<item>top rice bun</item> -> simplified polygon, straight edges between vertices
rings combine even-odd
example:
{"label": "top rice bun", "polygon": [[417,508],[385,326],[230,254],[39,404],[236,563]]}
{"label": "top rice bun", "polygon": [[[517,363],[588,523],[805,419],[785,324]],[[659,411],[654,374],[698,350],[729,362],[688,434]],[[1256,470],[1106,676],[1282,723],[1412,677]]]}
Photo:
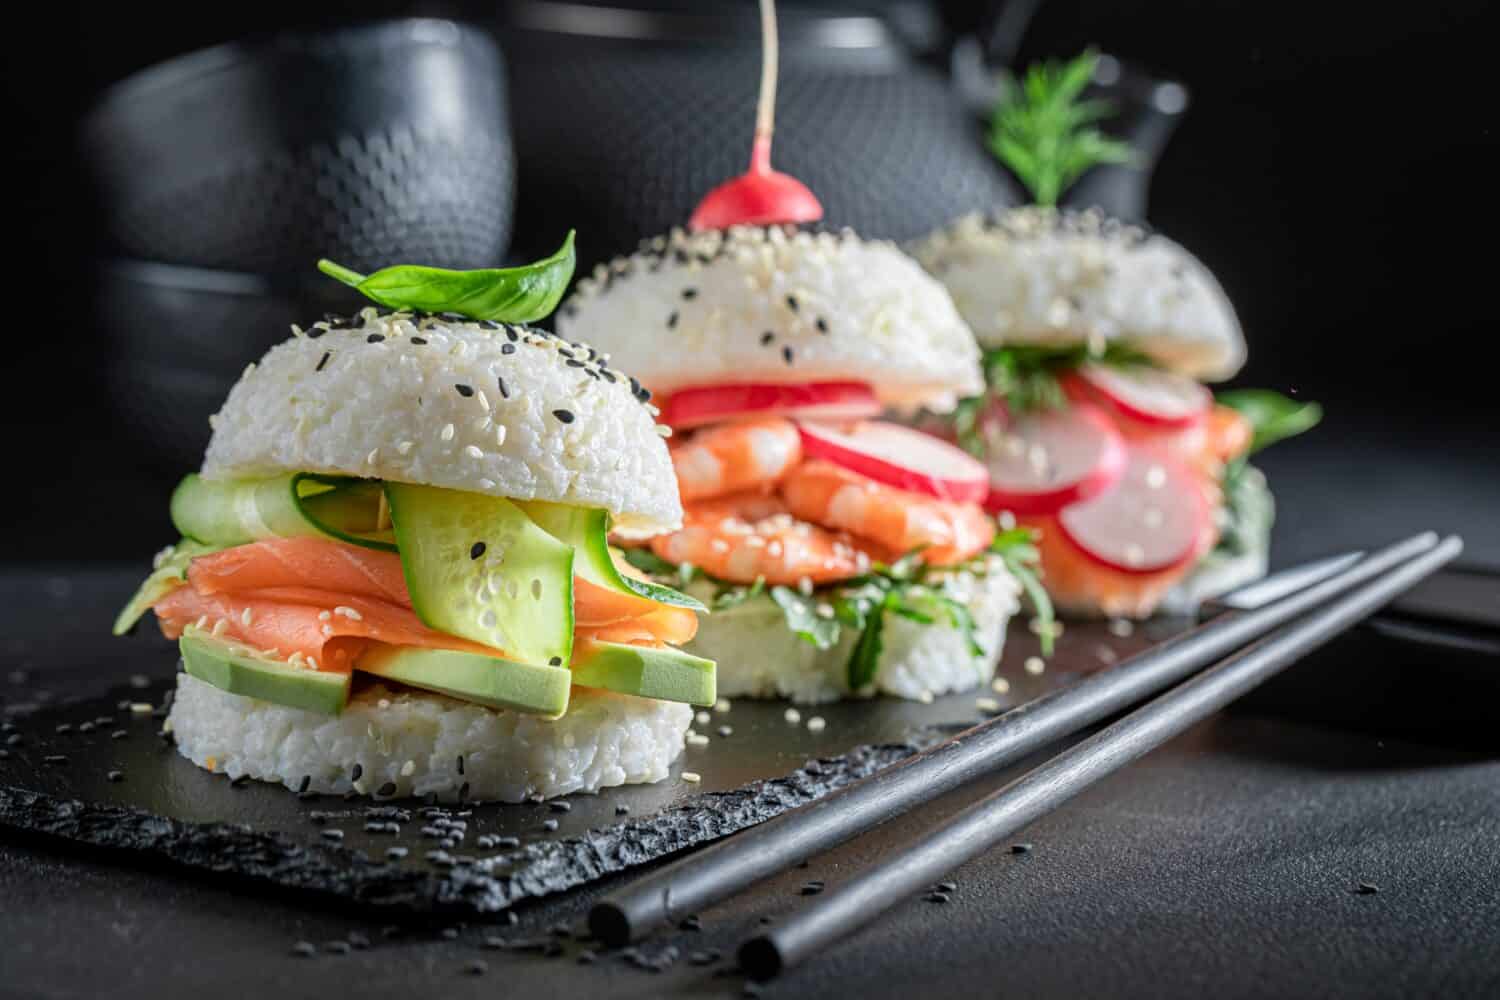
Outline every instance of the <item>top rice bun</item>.
{"label": "top rice bun", "polygon": [[383,314],[369,307],[353,320],[315,326],[272,348],[259,363],[249,366],[211,422],[213,432],[201,473],[208,479],[265,476],[294,470],[436,486],[515,499],[536,499],[609,510],[622,533],[647,534],[676,529],[682,517],[670,459],[643,389],[592,349],[528,327],[407,313]]}
{"label": "top rice bun", "polygon": [[1065,345],[1088,341],[1117,341],[1142,352],[1166,368],[1204,381],[1229,378],[1243,365],[1246,350],[1242,331],[1230,302],[1208,269],[1177,243],[1105,217],[1096,211],[1064,212],[1027,206],[987,216],[971,215],[930,236],[915,249],[916,257],[945,285],[981,343],[990,346],[1017,344]]}
{"label": "top rice bun", "polygon": [[668,394],[682,387],[736,383],[795,383],[866,380],[884,402],[902,408],[951,409],[958,398],[981,390],[977,344],[945,289],[892,243],[862,240],[850,231],[813,233],[785,227],[739,227],[691,234],[679,230],[644,242],[637,254],[597,267],[558,312],[557,326],[565,336],[585,340],[610,353],[655,392]]}

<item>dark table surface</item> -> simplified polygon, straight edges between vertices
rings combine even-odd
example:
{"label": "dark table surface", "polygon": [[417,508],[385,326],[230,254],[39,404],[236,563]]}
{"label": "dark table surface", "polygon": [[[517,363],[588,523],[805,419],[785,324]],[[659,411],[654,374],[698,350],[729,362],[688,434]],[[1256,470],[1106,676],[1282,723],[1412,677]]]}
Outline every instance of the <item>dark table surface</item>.
{"label": "dark table surface", "polygon": [[[957,869],[952,902],[903,904],[842,948],[763,988],[765,996],[1203,996],[1497,996],[1500,992],[1500,758],[1494,738],[1427,725],[1415,742],[1397,707],[1353,721],[1284,699],[1263,700],[1221,715],[1098,785],[1025,832],[1029,853],[999,849]],[[664,973],[649,973],[612,954],[581,964],[586,945],[569,940],[558,957],[485,949],[485,936],[528,937],[584,915],[592,898],[621,879],[519,909],[520,925],[415,928],[388,940],[368,917],[201,878],[173,869],[142,870],[107,856],[6,833],[0,843],[0,996],[321,995],[401,996],[738,995],[745,984],[683,961]],[[1288,442],[1265,461],[1282,504],[1276,561],[1281,564],[1347,547],[1376,544],[1424,526],[1466,533],[1471,563],[1500,565],[1500,527],[1493,516],[1500,476],[1482,443],[1438,449],[1372,429],[1334,443]],[[729,950],[759,924],[797,908],[807,879],[836,882],[966,800],[968,793],[950,798],[703,914],[701,931],[678,930],[646,945],[647,957],[666,947]],[[349,938],[370,937],[371,948],[297,959],[291,944]],[[1346,683],[1359,685],[1361,663],[1346,666]],[[1434,649],[1431,664],[1441,668],[1449,654]],[[1382,655],[1366,641],[1358,655]]]}

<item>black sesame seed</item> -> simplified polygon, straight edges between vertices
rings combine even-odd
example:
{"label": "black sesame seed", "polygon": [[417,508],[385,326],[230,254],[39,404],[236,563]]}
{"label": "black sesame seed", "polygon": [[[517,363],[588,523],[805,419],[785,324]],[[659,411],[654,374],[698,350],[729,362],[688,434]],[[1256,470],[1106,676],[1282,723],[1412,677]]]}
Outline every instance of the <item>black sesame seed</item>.
{"label": "black sesame seed", "polygon": [[320,831],[320,835],[325,839],[333,841],[342,841],[345,836],[344,831],[339,829],[325,829]]}
{"label": "black sesame seed", "polygon": [[465,772],[465,759],[463,754],[459,754],[456,759],[456,768],[459,775],[463,775]]}
{"label": "black sesame seed", "polygon": [[599,368],[599,375],[611,384],[615,384],[617,380],[614,374],[608,368]]}
{"label": "black sesame seed", "polygon": [[325,329],[318,327],[314,327],[306,331],[306,336],[310,339],[317,339],[327,332]]}
{"label": "black sesame seed", "polygon": [[825,886],[824,882],[820,880],[812,880],[803,884],[800,890],[800,894],[805,896],[818,894],[822,892]]}
{"label": "black sesame seed", "polygon": [[829,331],[829,326],[825,318],[820,316],[815,320],[815,325],[819,332],[826,335]]}
{"label": "black sesame seed", "polygon": [[488,330],[497,330],[501,328],[501,324],[493,320],[486,319],[479,321],[478,325],[482,328]]}
{"label": "black sesame seed", "polygon": [[562,423],[567,424],[571,424],[575,418],[574,414],[570,410],[564,409],[557,409],[552,411],[553,416]]}
{"label": "black sesame seed", "polygon": [[315,956],[317,952],[317,948],[313,943],[306,941],[298,941],[291,947],[291,952],[294,956],[306,958],[310,958]]}
{"label": "black sesame seed", "polygon": [[469,385],[459,383],[461,384],[455,384],[454,388],[460,395],[466,398],[471,398],[474,394],[473,388]]}
{"label": "black sesame seed", "polygon": [[501,353],[504,355],[510,355],[515,353],[516,347],[514,343],[506,343],[501,346]]}
{"label": "black sesame seed", "polygon": [[1033,848],[1032,843],[1016,843],[1011,846],[1010,850],[1012,854],[1025,854],[1031,852]]}
{"label": "black sesame seed", "polygon": [[615,807],[615,814],[621,816],[630,814],[630,806],[622,804]]}
{"label": "black sesame seed", "polygon": [[765,331],[760,336],[760,342],[762,346],[768,346],[775,340],[775,333],[772,331]]}
{"label": "black sesame seed", "polygon": [[497,386],[502,398],[509,399],[509,393],[503,377],[497,377]]}
{"label": "black sesame seed", "polygon": [[702,927],[701,919],[696,915],[691,915],[682,919],[678,925],[681,930],[694,932],[701,931]]}
{"label": "black sesame seed", "polygon": [[464,801],[468,797],[470,790],[470,783],[466,781],[461,784],[457,794],[457,797],[460,802]]}
{"label": "black sesame seed", "polygon": [[124,777],[123,771],[115,770],[109,770],[106,776],[108,781],[112,783],[117,783],[123,781]]}
{"label": "black sesame seed", "polygon": [[382,343],[386,338],[382,335],[373,333],[367,336],[367,343],[372,344]]}
{"label": "black sesame seed", "polygon": [[940,904],[945,904],[949,902],[950,898],[946,893],[938,892],[932,892],[924,896],[924,900],[928,902]]}
{"label": "black sesame seed", "polygon": [[679,313],[675,310],[667,317],[666,325],[668,329],[675,329],[679,318]]}
{"label": "black sesame seed", "polygon": [[396,784],[392,781],[387,781],[380,786],[377,790],[377,795],[383,797],[393,796],[397,790]]}
{"label": "black sesame seed", "polygon": [[344,955],[351,953],[352,947],[347,941],[341,940],[328,941],[323,945],[323,949],[326,953]]}
{"label": "black sesame seed", "polygon": [[553,812],[562,813],[567,813],[571,811],[572,807],[571,803],[561,800],[556,800],[549,803],[549,807]]}
{"label": "black sesame seed", "polygon": [[794,363],[794,352],[790,344],[782,347],[782,355],[786,364],[790,365]]}
{"label": "black sesame seed", "polygon": [[307,774],[302,777],[297,790],[299,794],[305,794],[309,789],[311,782],[311,775]]}
{"label": "black sesame seed", "polygon": [[351,772],[351,782],[355,782],[359,781],[363,774],[363,765],[357,762],[353,766]]}
{"label": "black sesame seed", "polygon": [[502,849],[511,849],[519,847],[521,842],[519,837],[511,836],[500,836],[495,838],[495,847]]}
{"label": "black sesame seed", "polygon": [[512,344],[518,339],[518,335],[515,329],[507,326],[505,331],[508,339]]}
{"label": "black sesame seed", "polygon": [[476,560],[483,556],[487,547],[485,541],[477,541],[470,547],[469,554],[471,560]]}
{"label": "black sesame seed", "polygon": [[1380,891],[1378,886],[1372,883],[1366,882],[1358,882],[1354,890],[1355,893],[1361,895],[1371,895],[1376,894]]}
{"label": "black sesame seed", "polygon": [[565,363],[567,367],[576,368],[581,368],[585,367],[585,363],[575,359],[568,359]]}
{"label": "black sesame seed", "polygon": [[409,341],[412,345],[423,346],[427,345],[428,341],[424,338],[416,336],[412,336]]}
{"label": "black sesame seed", "polygon": [[940,892],[951,893],[957,890],[957,884],[950,881],[937,883],[934,887],[935,890]]}
{"label": "black sesame seed", "polygon": [[315,368],[315,371],[321,372],[331,357],[331,352],[324,352],[320,360]]}
{"label": "black sesame seed", "polygon": [[684,300],[692,300],[697,297],[698,291],[696,288],[689,287],[682,290],[681,295]]}
{"label": "black sesame seed", "polygon": [[799,307],[798,300],[792,295],[787,295],[785,300],[789,309],[794,312],[798,311]]}

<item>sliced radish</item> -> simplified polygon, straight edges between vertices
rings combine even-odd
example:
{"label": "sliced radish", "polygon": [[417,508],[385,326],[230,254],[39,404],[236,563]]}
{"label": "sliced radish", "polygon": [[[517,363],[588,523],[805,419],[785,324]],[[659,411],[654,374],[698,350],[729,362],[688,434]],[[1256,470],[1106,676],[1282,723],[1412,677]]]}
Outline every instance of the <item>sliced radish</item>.
{"label": "sliced radish", "polygon": [[874,480],[901,489],[961,503],[979,503],[988,492],[988,476],[984,466],[962,450],[927,434],[890,423],[870,421],[847,425],[821,424],[798,421],[804,453],[809,457],[825,459]]}
{"label": "sliced radish", "polygon": [[1048,514],[1101,493],[1117,481],[1125,465],[1125,447],[1121,437],[1101,410],[1086,403],[1074,403],[1066,408],[1029,413],[1011,419],[1002,413],[995,418],[1004,421],[1004,428],[989,448],[988,469],[990,488],[984,506],[993,512],[1007,511],[1023,515]]}
{"label": "sliced radish", "polygon": [[1056,520],[1063,534],[1086,556],[1105,567],[1128,573],[1151,573],[1180,567],[1198,555],[1211,514],[1199,484],[1187,468],[1170,457],[1153,449],[1128,445],[1124,473],[1114,487],[1093,498],[1063,509]]}
{"label": "sliced radish", "polygon": [[879,414],[881,406],[870,386],[859,382],[828,382],[803,384],[734,384],[685,388],[673,393],[660,403],[662,422],[676,429],[683,429],[720,421],[749,416],[782,415],[824,420],[852,420]]}
{"label": "sliced radish", "polygon": [[1129,418],[1143,423],[1166,427],[1181,428],[1199,423],[1206,418],[1213,404],[1211,391],[1189,377],[1144,366],[1123,367],[1097,364],[1084,364],[1077,370],[1078,376],[1107,403]]}

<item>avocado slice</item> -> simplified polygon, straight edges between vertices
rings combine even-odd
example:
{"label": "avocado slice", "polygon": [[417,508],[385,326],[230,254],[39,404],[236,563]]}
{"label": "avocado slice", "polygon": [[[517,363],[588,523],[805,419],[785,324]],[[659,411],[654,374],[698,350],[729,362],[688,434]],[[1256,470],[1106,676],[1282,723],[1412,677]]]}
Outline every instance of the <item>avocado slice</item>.
{"label": "avocado slice", "polygon": [[608,513],[601,509],[582,508],[542,501],[517,501],[518,505],[533,522],[558,540],[573,547],[575,554],[574,573],[593,584],[622,594],[638,596],[661,604],[687,608],[702,613],[708,610],[699,600],[672,588],[627,576],[620,572],[612,556],[608,543]]}
{"label": "avocado slice", "polygon": [[503,650],[520,662],[564,666],[570,661],[573,635],[573,549],[533,523],[512,501],[482,494],[432,487],[389,483],[385,484],[405,579],[416,614],[430,628]]}
{"label": "avocado slice", "polygon": [[591,640],[572,666],[572,677],[575,684],[660,700],[682,702],[702,706],[712,706],[716,699],[716,663],[672,648],[655,648]]}
{"label": "avocado slice", "polygon": [[384,678],[485,706],[553,717],[562,716],[568,705],[573,676],[567,668],[525,664],[469,652],[411,647],[375,646],[358,658],[355,669]]}
{"label": "avocado slice", "polygon": [[326,672],[292,665],[283,660],[271,659],[248,647],[223,641],[190,627],[180,638],[179,646],[185,670],[188,674],[227,692],[326,715],[339,715],[347,703],[351,678],[349,673]]}

